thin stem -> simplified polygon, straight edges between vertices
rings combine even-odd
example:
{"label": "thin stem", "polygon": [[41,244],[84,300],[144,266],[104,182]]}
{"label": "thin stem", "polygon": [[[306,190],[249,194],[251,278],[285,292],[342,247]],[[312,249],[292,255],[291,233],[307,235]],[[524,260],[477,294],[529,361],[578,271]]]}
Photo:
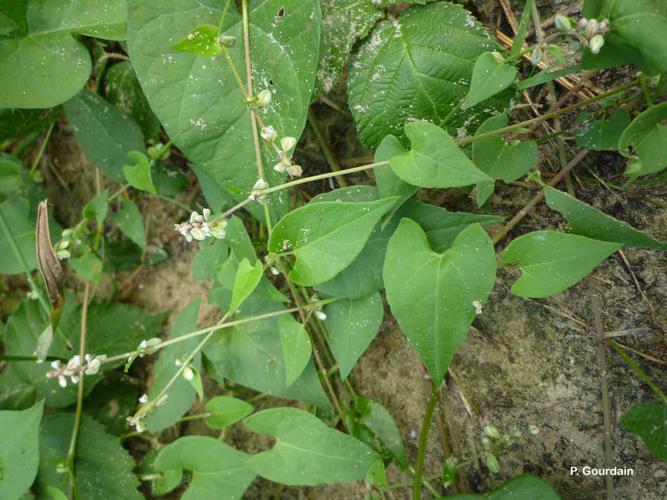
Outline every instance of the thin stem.
{"label": "thin stem", "polygon": [[37,154],[35,158],[32,163],[31,168],[29,172],[29,176],[31,179],[42,157],[46,147],[48,143],[56,122],[52,121],[48,129],[44,139],[41,144]]}
{"label": "thin stem", "polygon": [[[76,484],[74,480],[74,462],[82,412],[84,393],[84,373],[80,373],[77,390],[77,400],[73,428],[68,452],[66,461],[68,469],[70,472],[70,485],[75,498],[76,496]],[[86,281],[84,289],[84,294],[82,306],[79,355],[81,364],[85,363],[87,322],[88,305],[90,286],[90,282]]]}
{"label": "thin stem", "polygon": [[649,108],[654,106],[654,101],[649,88],[646,76],[642,72],[639,77],[639,80],[642,91]]}
{"label": "thin stem", "polygon": [[49,316],[51,309],[43,295],[41,289],[38,287],[31,274],[25,257],[18,246],[8,223],[2,210],[0,208],[0,226],[2,226],[3,231],[18,261],[22,266],[27,279],[34,294],[36,294],[43,309]]}
{"label": "thin stem", "polygon": [[413,500],[421,500],[421,495],[422,480],[424,469],[425,457],[428,440],[428,436],[435,408],[439,399],[439,387],[434,385],[426,410],[423,421],[419,440],[417,460],[413,484]]}
{"label": "thin stem", "polygon": [[[311,107],[308,112],[308,121],[324,154],[327,163],[331,170],[336,172],[341,171],[341,169],[329,146],[328,142],[325,138],[314,110]],[[340,187],[344,187],[348,185],[347,181],[342,177],[337,178]]]}
{"label": "thin stem", "polygon": [[663,402],[667,403],[667,396],[639,366],[634,359],[633,359],[622,349],[620,345],[611,339],[607,339],[607,341],[629,365],[635,372],[651,389],[658,398]]}

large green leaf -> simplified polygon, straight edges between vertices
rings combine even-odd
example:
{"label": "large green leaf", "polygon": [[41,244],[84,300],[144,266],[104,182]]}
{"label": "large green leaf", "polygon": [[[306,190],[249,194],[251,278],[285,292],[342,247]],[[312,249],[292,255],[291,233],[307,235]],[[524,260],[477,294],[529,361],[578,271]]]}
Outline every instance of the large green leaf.
{"label": "large green leaf", "polygon": [[622,416],[620,421],[622,426],[641,437],[644,442],[651,452],[663,461],[667,461],[667,403],[664,402],[660,404],[656,403],[650,403],[638,404],[634,406]]}
{"label": "large green leaf", "polygon": [[459,187],[492,180],[489,176],[477,168],[473,162],[462,152],[446,131],[431,123],[422,121],[409,123],[405,126],[405,134],[410,139],[412,147],[409,152],[390,158],[390,167],[399,178],[408,183],[416,186],[432,188],[440,188]]}
{"label": "large green leaf", "polygon": [[577,116],[576,121],[578,127],[574,131],[577,147],[584,148],[595,151],[608,150],[617,151],[619,138],[630,123],[630,116],[627,110],[618,107],[607,119],[597,120],[587,112],[583,112]]}
{"label": "large green leaf", "polygon": [[13,13],[14,29],[9,32],[9,37],[0,40],[0,85],[4,91],[0,95],[0,108],[46,108],[55,106],[67,100],[82,88],[90,74],[91,66],[90,56],[84,45],[73,37],[73,32],[114,40],[124,39],[126,11],[125,0],[31,0],[27,2],[17,2]]}
{"label": "large green leaf", "polygon": [[[224,57],[213,58],[179,52],[172,47],[196,27],[205,24],[218,25],[226,2],[222,0],[164,0],[158,8],[142,0],[129,0],[129,49],[134,69],[152,107],[171,138],[188,157],[218,183],[239,190],[249,191],[257,180],[257,176],[249,110]],[[317,0],[268,0],[249,4],[250,45],[255,93],[268,88],[273,94],[271,104],[258,110],[262,119],[282,136],[299,137],[303,129],[312,92],[317,67],[320,32],[320,9]],[[223,25],[223,35],[236,37],[237,43],[227,50],[239,72],[244,74],[244,47],[240,14],[232,3]],[[280,178],[270,167],[279,160],[273,155],[264,157],[270,184]]]}
{"label": "large green leaf", "polygon": [[[399,206],[417,192],[419,188],[407,183],[397,176],[389,166],[375,168],[374,172],[378,194],[382,198],[393,196],[400,196],[397,206]],[[375,153],[374,161],[377,162],[389,161],[392,157],[405,154],[407,151],[396,137],[392,135],[387,135],[379,145]]]}
{"label": "large green leaf", "polygon": [[519,296],[536,298],[554,295],[577,283],[610,255],[623,247],[620,243],[601,241],[577,235],[550,231],[540,231],[527,234],[513,240],[503,253],[503,260],[521,267],[523,275],[512,285],[512,293]]}
{"label": "large green leaf", "polygon": [[[195,399],[195,388],[180,375],[166,392],[167,399],[145,418],[145,423],[148,430],[152,432],[158,432],[176,423],[191,407]],[[201,340],[197,338],[192,338],[161,349],[159,357],[153,368],[152,384],[149,393],[149,399],[154,400],[171,380],[180,367],[175,363],[184,359],[194,350]],[[196,330],[200,301],[196,299],[181,311],[175,321],[170,333],[170,338],[175,338]],[[197,353],[189,364],[199,369],[201,365],[201,352]]]}
{"label": "large green leaf", "polygon": [[584,58],[585,67],[610,67],[629,63],[634,64],[648,74],[653,75],[667,72],[667,40],[663,35],[667,27],[667,1],[658,0],[586,0],[583,14],[588,18],[607,19],[611,30],[605,34],[605,43],[598,55],[592,55],[589,51]]}
{"label": "large green leaf", "polygon": [[[385,136],[392,134],[403,140],[403,126],[410,121],[425,119],[440,125],[467,94],[475,60],[483,53],[495,49],[495,43],[492,37],[474,17],[460,6],[447,2],[437,2],[422,6],[415,6],[405,11],[399,18],[380,22],[361,47],[351,64],[349,87],[349,106],[355,119],[362,142],[369,147],[376,147]],[[469,127],[475,127],[486,113],[502,110],[509,100],[504,93],[470,109],[453,113],[447,122],[447,126],[460,127],[463,135]]]}
{"label": "large green leaf", "polygon": [[240,499],[247,488],[255,477],[255,473],[248,468],[247,464],[249,456],[212,437],[198,436],[186,436],[179,439],[161,449],[154,464],[154,468],[160,472],[168,473],[174,471],[181,477],[184,469],[193,473],[187,489],[180,498],[184,500],[215,499],[225,500]]}
{"label": "large green leaf", "polygon": [[658,172],[667,167],[667,124],[667,101],[648,109],[635,118],[632,122],[624,131],[619,140],[618,151],[631,160],[625,173],[630,176],[644,175]]}
{"label": "large green leaf", "polygon": [[291,254],[296,257],[296,261],[290,273],[290,280],[302,285],[312,285],[325,282],[333,277],[352,263],[362,250],[375,226],[386,212],[393,206],[397,197],[362,203],[346,202],[329,202],[313,203],[291,212],[277,223],[271,235],[268,245],[269,252],[276,254]]}
{"label": "large green leaf", "polygon": [[627,247],[643,247],[659,249],[667,248],[667,244],[658,241],[650,237],[626,223],[608,215],[585,203],[580,201],[566,193],[545,185],[544,189],[546,201],[549,207],[561,213],[567,220],[571,232],[594,239],[619,243]]}
{"label": "large green leaf", "polygon": [[35,226],[30,217],[30,208],[28,200],[18,195],[12,195],[0,204],[2,215],[7,222],[13,238],[27,266],[27,270],[16,255],[10,240],[4,231],[0,228],[0,274],[17,274],[37,268],[37,262],[35,250]]}
{"label": "large green leaf", "polygon": [[0,498],[7,499],[19,498],[28,491],[37,474],[39,463],[39,427],[43,411],[43,400],[28,409],[23,411],[0,411],[0,441],[2,445],[0,449]]}
{"label": "large green leaf", "polygon": [[[144,498],[137,490],[139,482],[133,472],[134,462],[128,452],[124,450],[119,439],[106,433],[103,426],[88,416],[83,415],[80,424],[74,463],[75,486],[78,498],[90,500],[106,500],[111,498],[138,499]],[[48,415],[41,424],[40,439],[40,463],[36,486],[40,498],[50,498],[46,489],[51,487],[68,492],[69,475],[60,470],[61,464],[66,461],[73,427],[74,415],[65,413]]]}
{"label": "large green leaf", "polygon": [[369,468],[380,458],[375,452],[357,439],[330,428],[316,417],[304,411],[293,408],[275,408],[257,413],[244,420],[245,425],[255,432],[276,438],[276,443],[271,450],[259,453],[250,458],[247,465],[261,476],[271,480],[290,485],[312,485],[340,483],[363,479]]}
{"label": "large green leaf", "polygon": [[[478,183],[476,197],[478,206],[482,206],[493,192],[495,184],[495,179],[501,179],[507,183],[513,182],[528,172],[537,160],[538,147],[534,141],[515,141],[511,143],[506,143],[501,134],[476,140],[472,146],[472,158],[475,165],[494,180]],[[488,119],[478,128],[476,135],[505,127],[508,123],[508,118],[506,114],[499,114]]]}
{"label": "large green leaf", "polygon": [[426,235],[417,223],[409,219],[403,219],[389,242],[384,267],[384,279],[389,305],[401,328],[427,368],[435,384],[441,382],[456,351],[465,339],[476,312],[487,299],[495,280],[496,262],[493,246],[488,236],[479,224],[474,224],[461,231],[454,240],[451,247],[443,253],[435,253],[429,245]]}
{"label": "large green leaf", "polygon": [[368,296],[357,299],[345,299],[337,301],[325,306],[324,310],[327,316],[325,323],[328,333],[329,345],[338,365],[341,378],[346,379],[357,361],[378,333],[384,314],[383,301],[378,291]]}
{"label": "large green leaf", "polygon": [[22,410],[28,408],[35,400],[35,391],[33,387],[25,382],[17,375],[15,370],[12,366],[8,366],[0,374],[0,410]]}
{"label": "large green leaf", "polygon": [[453,495],[445,497],[449,499],[472,500],[560,500],[561,498],[555,490],[547,483],[538,476],[527,474],[508,479],[497,489],[484,495],[470,494]]}
{"label": "large green leaf", "polygon": [[84,90],[65,103],[64,106],[68,119],[73,126],[77,139],[90,161],[98,167],[111,179],[115,181],[124,181],[122,167],[131,162],[127,154],[131,151],[145,152],[143,133],[139,127],[130,116],[118,108],[110,104],[97,94]]}

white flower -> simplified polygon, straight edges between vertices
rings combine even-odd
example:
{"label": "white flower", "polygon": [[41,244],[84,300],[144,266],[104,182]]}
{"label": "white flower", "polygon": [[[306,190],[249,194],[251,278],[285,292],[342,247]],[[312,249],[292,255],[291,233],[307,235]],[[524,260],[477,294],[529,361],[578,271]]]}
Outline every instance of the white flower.
{"label": "white flower", "polygon": [[276,267],[272,266],[271,265],[270,270],[272,274],[272,275],[276,276],[280,274],[279,270]]}
{"label": "white flower", "polygon": [[195,374],[193,370],[190,366],[188,366],[184,368],[183,372],[183,376],[187,381],[191,381],[195,378]]}
{"label": "white flower", "polygon": [[266,189],[270,186],[269,185],[264,179],[258,179],[254,185],[252,189],[254,191],[261,191]]}
{"label": "white flower", "polygon": [[271,101],[272,95],[271,91],[267,89],[263,90],[257,94],[256,99],[255,101],[258,106],[264,106],[268,105]]}
{"label": "white flower", "polygon": [[289,137],[285,137],[281,138],[280,142],[281,146],[281,150],[285,153],[287,153],[293,149],[297,142],[296,138],[288,136]]}
{"label": "white flower", "polygon": [[263,127],[261,130],[261,138],[267,141],[274,141],[277,137],[277,133],[273,127],[274,126],[268,125],[270,126]]}
{"label": "white flower", "polygon": [[274,166],[274,170],[280,173],[282,173],[286,172],[290,165],[290,163],[287,163],[281,160],[281,161]]}
{"label": "white flower", "polygon": [[478,315],[482,314],[482,303],[478,300],[476,300],[472,302],[472,304],[475,309],[476,315]]}
{"label": "white flower", "polygon": [[315,316],[321,321],[323,321],[327,319],[327,315],[322,310],[319,310],[315,311]]}
{"label": "white flower", "polygon": [[149,400],[149,398],[147,394],[143,394],[139,399],[139,403],[144,404],[146,404]]}

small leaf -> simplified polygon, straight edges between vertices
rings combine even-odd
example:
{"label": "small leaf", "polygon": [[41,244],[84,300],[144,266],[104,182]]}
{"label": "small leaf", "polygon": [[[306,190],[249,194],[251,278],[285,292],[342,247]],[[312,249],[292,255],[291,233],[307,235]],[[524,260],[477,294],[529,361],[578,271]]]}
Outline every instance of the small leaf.
{"label": "small leaf", "polygon": [[[178,482],[173,482],[173,487],[177,486],[181,481],[183,470],[189,471],[193,474],[186,490],[180,498],[184,500],[192,500],[222,498],[226,500],[240,499],[247,488],[256,476],[247,466],[249,456],[235,449],[212,437],[198,436],[187,436],[180,438],[161,449],[155,461],[154,467],[156,471],[167,473],[177,472],[179,478]],[[164,494],[169,491],[162,490],[159,494]]]}
{"label": "small leaf", "polygon": [[289,275],[290,279],[298,284],[310,286],[327,281],[351,264],[362,250],[375,226],[386,212],[396,203],[397,197],[363,203],[341,202],[330,202],[312,203],[291,212],[277,223],[271,235],[268,246],[270,252],[276,254],[294,254],[296,261]]}
{"label": "small leaf", "polygon": [[602,120],[597,120],[585,111],[577,116],[576,121],[578,127],[574,132],[576,143],[578,147],[596,151],[613,151],[617,150],[619,140],[623,132],[630,123],[630,116],[627,110],[621,108],[617,108],[610,117]]}
{"label": "small leaf", "polygon": [[117,212],[112,214],[112,219],[118,226],[121,231],[131,240],[144,250],[145,246],[145,230],[142,216],[136,204],[128,198],[122,198],[120,208]]}
{"label": "small leaf", "polygon": [[379,292],[375,292],[369,296],[357,299],[346,299],[337,301],[325,306],[324,310],[327,316],[325,323],[329,336],[329,345],[339,367],[341,379],[346,379],[360,357],[378,333],[384,314],[383,303]]}
{"label": "small leaf", "polygon": [[304,485],[335,484],[363,479],[370,468],[380,457],[366,445],[351,436],[330,428],[315,416],[302,410],[294,408],[275,408],[257,413],[245,419],[244,424],[254,432],[271,436],[276,439],[276,443],[270,450],[256,454],[249,459],[248,466],[267,479],[289,485]]}
{"label": "small leaf", "polygon": [[415,186],[434,188],[461,187],[492,179],[478,169],[475,165],[459,148],[446,131],[429,122],[410,122],[405,127],[405,134],[411,140],[412,148],[408,153],[392,157],[389,165],[396,175],[406,182]]}
{"label": "small leaf", "polygon": [[122,168],[127,162],[127,154],[131,151],[145,152],[143,133],[139,127],[130,116],[110,104],[97,94],[84,90],[65,103],[64,108],[69,121],[73,125],[76,137],[88,159],[112,180],[120,182],[124,180]]}
{"label": "small leaf", "polygon": [[37,474],[39,463],[39,427],[42,416],[44,403],[41,401],[25,411],[0,411],[0,441],[2,445],[0,449],[0,498],[12,499],[21,497],[31,486]]}
{"label": "small leaf", "polygon": [[634,433],[640,436],[646,445],[653,454],[663,461],[667,461],[667,403],[647,403],[635,405],[622,416],[620,421],[622,426]]}
{"label": "small leaf", "polygon": [[71,259],[70,264],[73,270],[87,280],[95,282],[99,281],[103,270],[103,261],[97,256],[93,250],[86,246],[81,256]]}
{"label": "small leaf", "polygon": [[299,377],[307,365],[310,359],[312,349],[310,339],[303,325],[290,316],[280,316],[278,323],[280,339],[285,367],[286,385],[289,386]]}
{"label": "small leaf", "polygon": [[137,189],[143,190],[156,195],[156,189],[151,176],[151,163],[146,155],[139,151],[129,151],[128,156],[135,161],[135,165],[123,165],[122,168],[123,173],[129,185]]}
{"label": "small leaf", "polygon": [[234,314],[240,306],[256,288],[263,275],[263,264],[258,259],[254,264],[254,266],[249,263],[248,259],[244,258],[239,264],[237,270],[233,286],[231,302],[229,308],[229,315]]}
{"label": "small leaf", "polygon": [[512,293],[523,297],[538,298],[557,294],[580,281],[610,255],[621,248],[621,244],[596,240],[577,235],[548,231],[540,231],[527,234],[513,240],[503,252],[503,258],[506,262],[520,266],[523,274],[512,286]]}
{"label": "small leaf", "polygon": [[191,31],[188,35],[172,47],[179,52],[188,53],[203,56],[215,57],[221,54],[223,49],[218,41],[219,34],[217,26],[210,24],[202,24]]}
{"label": "small leaf", "polygon": [[589,205],[576,199],[568,194],[548,186],[544,186],[545,198],[549,207],[561,213],[568,220],[570,232],[598,240],[619,243],[627,247],[642,247],[658,249],[667,249],[667,244],[658,241],[650,237],[626,223],[608,215]]}
{"label": "small leaf", "polygon": [[461,109],[465,110],[480,103],[510,87],[515,82],[517,75],[516,67],[503,63],[501,54],[494,52],[485,52],[478,57],[474,65],[470,87],[463,103]]}
{"label": "small leaf", "polygon": [[206,404],[206,411],[212,415],[206,418],[207,425],[213,429],[223,429],[244,418],[253,412],[253,406],[242,400],[227,396],[219,396],[209,400]]}
{"label": "small leaf", "polygon": [[[166,392],[168,398],[145,417],[145,423],[148,430],[157,433],[173,425],[190,409],[195,399],[195,389],[180,375]],[[191,338],[166,347],[161,350],[158,358],[153,367],[153,373],[152,384],[148,393],[150,400],[154,400],[173,377],[179,369],[176,362],[184,359],[195,349],[201,339]],[[200,303],[199,299],[196,299],[182,310],[176,318],[168,338],[173,339],[196,330]],[[201,355],[198,351],[190,362],[191,367],[199,368],[201,364]]]}
{"label": "small leaf", "polygon": [[481,306],[487,299],[495,280],[496,264],[495,251],[488,236],[479,224],[472,224],[458,234],[449,249],[442,253],[435,253],[429,245],[426,235],[416,222],[409,219],[403,219],[389,242],[384,267],[384,278],[389,305],[402,330],[419,355],[436,385],[440,384],[455,353],[466,337],[469,327],[476,315],[477,304]]}
{"label": "small leaf", "polygon": [[667,118],[667,101],[650,108],[637,116],[621,135],[618,145],[619,152],[634,162],[626,171],[626,175],[636,176],[645,175],[658,172],[667,167],[667,126],[665,122]]}
{"label": "small leaf", "polygon": [[22,163],[18,158],[2,153],[0,153],[0,193],[9,193],[19,190],[24,184],[23,176],[24,170]]}
{"label": "small leaf", "polygon": [[[506,143],[501,134],[479,139],[472,144],[472,159],[477,167],[494,179],[501,179],[506,183],[513,182],[528,172],[537,160],[538,145],[532,141],[517,141],[510,143]],[[505,127],[508,123],[508,118],[506,114],[500,114],[486,120],[476,131],[477,135]],[[493,180],[477,183],[477,206],[482,206],[493,192],[495,183]]]}

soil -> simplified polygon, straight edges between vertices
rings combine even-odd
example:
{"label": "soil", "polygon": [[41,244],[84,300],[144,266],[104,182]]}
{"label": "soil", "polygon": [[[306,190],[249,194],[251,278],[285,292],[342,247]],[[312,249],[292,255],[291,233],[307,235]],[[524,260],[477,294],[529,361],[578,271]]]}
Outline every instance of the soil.
{"label": "soil", "polygon": [[[593,318],[592,296],[601,297],[604,331],[627,332],[616,340],[657,359],[667,360],[667,309],[667,253],[632,248],[624,251],[627,263],[616,253],[581,283],[550,299],[528,300],[514,296],[508,291],[517,274],[501,269],[489,301],[453,363],[442,394],[445,434],[441,434],[435,418],[427,450],[426,476],[439,474],[444,458],[441,439],[445,438],[458,460],[473,460],[459,472],[458,487],[465,492],[486,492],[492,487],[491,477],[480,459],[484,426],[495,425],[502,433],[518,430],[521,434],[507,451],[499,455],[501,471],[495,478],[496,484],[521,473],[536,473],[553,485],[565,499],[605,499],[605,479],[570,475],[570,466],[604,467],[599,354]],[[409,457],[413,463],[430,386],[418,359],[393,320],[386,320],[377,337],[350,376],[356,391],[381,403],[392,413],[403,435]],[[172,237],[171,226],[184,217],[184,211],[159,199],[145,199],[141,207],[148,227],[148,243],[163,247],[170,257],[163,263],[134,272],[116,273],[116,283],[121,283],[120,297],[154,312],[170,310],[175,314],[197,296],[205,304],[209,284],[191,279],[190,268],[196,249]],[[615,478],[616,498],[649,500],[667,498],[667,468],[652,456],[640,439],[619,426],[619,417],[635,403],[655,401],[650,391],[614,351],[608,348],[606,376],[609,382],[612,418],[613,466],[633,468],[635,476]],[[667,187],[663,184],[635,184],[623,191],[606,187],[620,178],[625,164],[617,154],[593,153],[577,168],[574,183],[577,197],[663,241],[667,240]],[[41,165],[50,200],[63,226],[78,222],[80,210],[95,190],[95,170],[82,154],[67,126],[62,122],[57,126]],[[371,491],[362,483],[314,488],[278,488],[268,481],[257,480],[246,493],[246,498],[265,498],[366,499]],[[319,105],[316,111],[338,157],[364,157],[370,154],[357,144],[349,115]],[[490,203],[493,211],[511,218],[537,190],[532,187],[500,185]],[[541,204],[513,230],[508,239],[533,230],[563,228],[562,218]],[[269,439],[251,434],[238,425],[228,435],[227,442],[249,452],[270,447]],[[430,200],[453,210],[475,210],[469,196],[435,193]],[[667,387],[667,371],[664,366],[637,355],[632,355],[659,386]],[[308,131],[300,147],[304,161],[326,168],[316,142]],[[184,432],[210,433],[202,423],[195,421],[180,429]],[[207,325],[218,315],[213,307],[203,307],[200,320]],[[390,482],[405,482],[411,479],[393,467],[389,472]],[[386,491],[387,498],[410,498],[409,488]],[[97,288],[97,297],[108,297],[114,292],[110,281]],[[209,380],[206,388],[210,397],[220,390]],[[264,398],[257,407],[274,405],[274,400]],[[174,438],[173,432],[162,436],[165,442]],[[328,183],[310,189],[330,189]],[[192,186],[183,197],[192,195]]]}

